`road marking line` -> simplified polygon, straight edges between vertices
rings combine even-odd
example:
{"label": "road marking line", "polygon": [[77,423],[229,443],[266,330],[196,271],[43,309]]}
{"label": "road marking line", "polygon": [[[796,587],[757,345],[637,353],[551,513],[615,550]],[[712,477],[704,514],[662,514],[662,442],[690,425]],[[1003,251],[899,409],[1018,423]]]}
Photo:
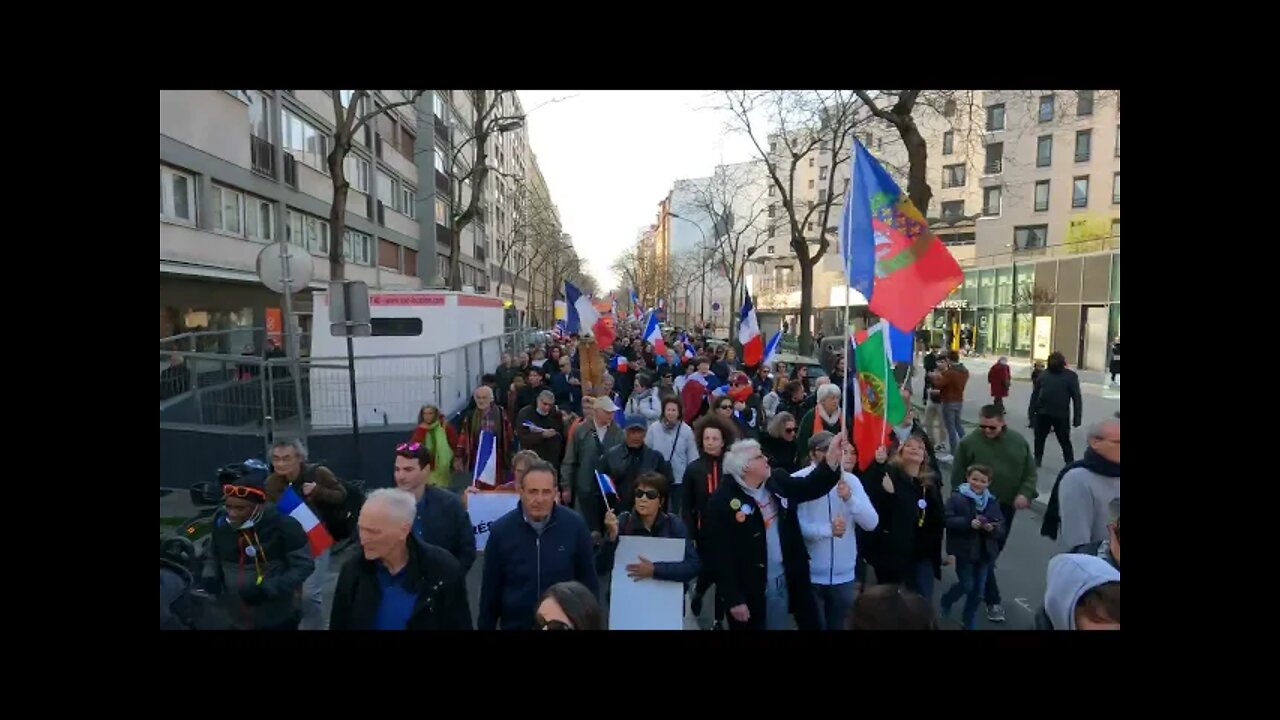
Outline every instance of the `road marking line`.
{"label": "road marking line", "polygon": [[1030,606],[1025,598],[1018,597],[1014,599],[1015,603],[1021,607],[1029,613],[1034,615],[1035,611]]}

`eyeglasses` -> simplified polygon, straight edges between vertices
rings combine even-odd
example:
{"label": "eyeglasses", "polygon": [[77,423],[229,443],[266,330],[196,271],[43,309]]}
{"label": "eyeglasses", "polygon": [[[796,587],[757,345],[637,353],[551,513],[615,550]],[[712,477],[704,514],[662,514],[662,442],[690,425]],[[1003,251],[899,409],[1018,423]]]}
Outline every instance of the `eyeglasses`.
{"label": "eyeglasses", "polygon": [[723,410],[733,410],[732,405],[721,405],[716,409]]}
{"label": "eyeglasses", "polygon": [[264,491],[256,488],[228,484],[223,485],[224,497],[230,497],[245,498],[251,495],[255,495],[265,500],[266,498]]}
{"label": "eyeglasses", "polygon": [[656,500],[660,497],[660,493],[656,490],[651,489],[647,490],[641,489],[636,489],[634,492],[635,499],[641,499]]}
{"label": "eyeglasses", "polygon": [[421,443],[413,442],[415,443],[405,443],[401,444],[396,447],[396,452],[409,452],[411,453],[419,451],[423,447]]}
{"label": "eyeglasses", "polygon": [[980,424],[979,426],[981,430],[986,431],[999,431],[1002,427],[998,425],[988,425]]}
{"label": "eyeglasses", "polygon": [[539,616],[535,618],[535,627],[539,630],[574,630],[572,626],[562,621],[556,620],[546,620]]}
{"label": "eyeglasses", "polygon": [[797,433],[797,427],[786,427],[783,429],[783,433],[788,435]]}

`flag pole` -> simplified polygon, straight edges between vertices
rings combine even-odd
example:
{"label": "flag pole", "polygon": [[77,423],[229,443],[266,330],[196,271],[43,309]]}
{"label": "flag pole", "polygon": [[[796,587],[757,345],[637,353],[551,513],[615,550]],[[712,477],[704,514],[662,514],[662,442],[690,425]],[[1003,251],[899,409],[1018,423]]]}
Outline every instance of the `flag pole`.
{"label": "flag pole", "polygon": [[[890,356],[892,351],[890,345],[890,340],[888,330],[888,323],[883,317],[879,321],[882,344],[884,348],[885,376],[886,381],[891,377],[890,372]],[[884,411],[882,415],[881,447],[887,446],[886,437],[888,432],[887,419],[889,400],[887,396],[884,399]]]}
{"label": "flag pole", "polygon": [[[845,273],[845,301],[842,330],[843,351],[845,356],[841,400],[841,420],[842,426],[847,425],[847,407],[850,393],[849,384],[849,369],[853,359],[850,355],[848,338],[849,332],[849,320],[850,288],[847,267]],[[852,440],[852,427],[844,427],[843,430],[847,440]]]}

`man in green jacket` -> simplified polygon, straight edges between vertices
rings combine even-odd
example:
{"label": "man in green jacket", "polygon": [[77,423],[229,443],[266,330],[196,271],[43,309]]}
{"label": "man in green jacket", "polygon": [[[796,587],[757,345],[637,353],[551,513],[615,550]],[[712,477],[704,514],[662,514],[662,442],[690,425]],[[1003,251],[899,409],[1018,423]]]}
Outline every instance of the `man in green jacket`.
{"label": "man in green jacket", "polygon": [[[603,458],[608,450],[624,441],[624,433],[613,420],[618,408],[608,396],[595,398],[592,417],[584,418],[571,435],[562,465],[559,480],[562,504],[570,505],[582,515],[596,542],[602,537],[605,503],[595,476],[596,470],[604,470]],[[618,498],[610,498],[610,507],[618,502]]]}
{"label": "man in green jacket", "polygon": [[[999,549],[1003,551],[1016,510],[1026,510],[1037,495],[1037,472],[1031,449],[1025,438],[1007,428],[1002,410],[992,404],[981,407],[979,415],[979,432],[966,435],[955,448],[951,486],[955,492],[966,479],[966,469],[975,464],[990,466],[993,471],[989,490],[997,499],[1005,518],[1005,531],[998,541]],[[987,606],[987,618],[993,622],[1003,622],[1005,618],[995,574],[995,563],[992,563],[986,586],[984,601]]]}

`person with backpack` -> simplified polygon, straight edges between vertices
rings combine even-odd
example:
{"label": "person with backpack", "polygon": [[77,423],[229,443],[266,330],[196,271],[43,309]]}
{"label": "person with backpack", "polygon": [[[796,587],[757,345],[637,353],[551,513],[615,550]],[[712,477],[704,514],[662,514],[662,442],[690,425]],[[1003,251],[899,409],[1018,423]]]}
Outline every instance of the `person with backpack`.
{"label": "person with backpack", "polygon": [[[274,472],[265,480],[266,499],[273,503],[278,502],[287,487],[292,487],[323,523],[335,541],[348,537],[351,531],[344,520],[347,491],[330,470],[320,465],[306,464],[306,450],[299,439],[275,441],[271,450],[271,461]],[[323,612],[323,592],[329,576],[332,551],[332,546],[314,558],[314,571],[303,585],[304,600],[302,630],[324,630],[327,624]]]}
{"label": "person with backpack", "polygon": [[265,490],[266,466],[258,460],[224,468],[219,478],[223,488],[225,506],[214,515],[211,540],[201,573],[201,588],[216,598],[229,615],[234,628],[245,630],[297,630],[304,611],[298,595],[315,569],[308,536],[296,519],[281,513],[269,501]]}

